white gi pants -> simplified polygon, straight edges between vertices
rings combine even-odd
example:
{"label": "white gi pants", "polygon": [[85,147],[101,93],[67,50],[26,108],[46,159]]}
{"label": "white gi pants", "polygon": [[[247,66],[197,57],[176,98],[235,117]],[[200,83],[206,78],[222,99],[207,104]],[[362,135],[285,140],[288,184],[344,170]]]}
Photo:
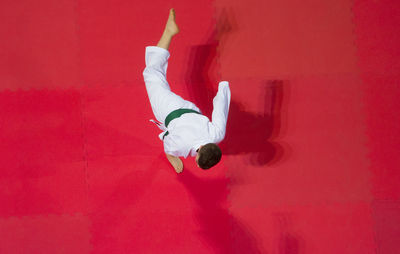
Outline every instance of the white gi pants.
{"label": "white gi pants", "polygon": [[143,73],[146,88],[154,115],[161,124],[160,129],[165,130],[164,122],[168,114],[175,110],[182,108],[191,109],[201,112],[197,106],[191,102],[186,100],[172,92],[166,78],[167,67],[170,54],[168,50],[154,46],[147,46],[145,56],[146,67]]}

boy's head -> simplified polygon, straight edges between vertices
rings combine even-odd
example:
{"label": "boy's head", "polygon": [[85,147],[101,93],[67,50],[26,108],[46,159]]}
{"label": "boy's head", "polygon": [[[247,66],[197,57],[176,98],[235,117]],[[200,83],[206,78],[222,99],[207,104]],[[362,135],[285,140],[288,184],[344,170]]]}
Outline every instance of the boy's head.
{"label": "boy's head", "polygon": [[207,144],[199,147],[197,155],[196,158],[196,162],[199,167],[205,170],[206,170],[212,167],[218,163],[221,159],[222,155],[222,153],[220,149],[216,144],[212,143]]}

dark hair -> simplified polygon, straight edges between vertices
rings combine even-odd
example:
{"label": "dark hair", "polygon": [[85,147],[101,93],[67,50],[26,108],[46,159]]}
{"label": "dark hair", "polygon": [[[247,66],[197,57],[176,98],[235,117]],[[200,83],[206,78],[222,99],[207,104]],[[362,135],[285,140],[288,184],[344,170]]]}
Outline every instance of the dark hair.
{"label": "dark hair", "polygon": [[217,164],[221,159],[222,155],[222,153],[220,149],[216,144],[212,143],[205,144],[207,145],[202,146],[198,153],[199,153],[199,157],[197,162],[200,168],[204,169],[205,170],[210,168]]}

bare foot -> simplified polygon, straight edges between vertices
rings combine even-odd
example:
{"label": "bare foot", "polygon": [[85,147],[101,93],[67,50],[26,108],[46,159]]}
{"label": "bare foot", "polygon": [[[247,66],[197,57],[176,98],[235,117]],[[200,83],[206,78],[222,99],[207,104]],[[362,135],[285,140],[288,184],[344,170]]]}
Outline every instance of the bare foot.
{"label": "bare foot", "polygon": [[169,34],[171,36],[173,36],[179,33],[180,30],[175,21],[175,10],[172,8],[171,7],[170,11],[167,23],[166,22],[165,32]]}

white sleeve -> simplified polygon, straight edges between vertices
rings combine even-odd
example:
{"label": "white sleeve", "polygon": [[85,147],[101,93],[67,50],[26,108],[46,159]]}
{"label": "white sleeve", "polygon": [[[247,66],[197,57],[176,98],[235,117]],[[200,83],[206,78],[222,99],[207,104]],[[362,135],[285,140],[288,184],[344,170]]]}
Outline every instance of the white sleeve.
{"label": "white sleeve", "polygon": [[215,134],[214,143],[219,143],[225,138],[227,119],[228,117],[231,94],[229,86],[229,82],[223,81],[219,83],[217,95],[214,97],[213,102],[212,123],[215,128]]}
{"label": "white sleeve", "polygon": [[170,134],[166,136],[165,136],[163,141],[164,147],[164,152],[170,155],[172,155],[176,157],[182,157],[187,158],[188,154],[184,148],[182,147],[181,147],[180,143],[183,143],[181,142],[179,136],[173,135],[174,134]]}

